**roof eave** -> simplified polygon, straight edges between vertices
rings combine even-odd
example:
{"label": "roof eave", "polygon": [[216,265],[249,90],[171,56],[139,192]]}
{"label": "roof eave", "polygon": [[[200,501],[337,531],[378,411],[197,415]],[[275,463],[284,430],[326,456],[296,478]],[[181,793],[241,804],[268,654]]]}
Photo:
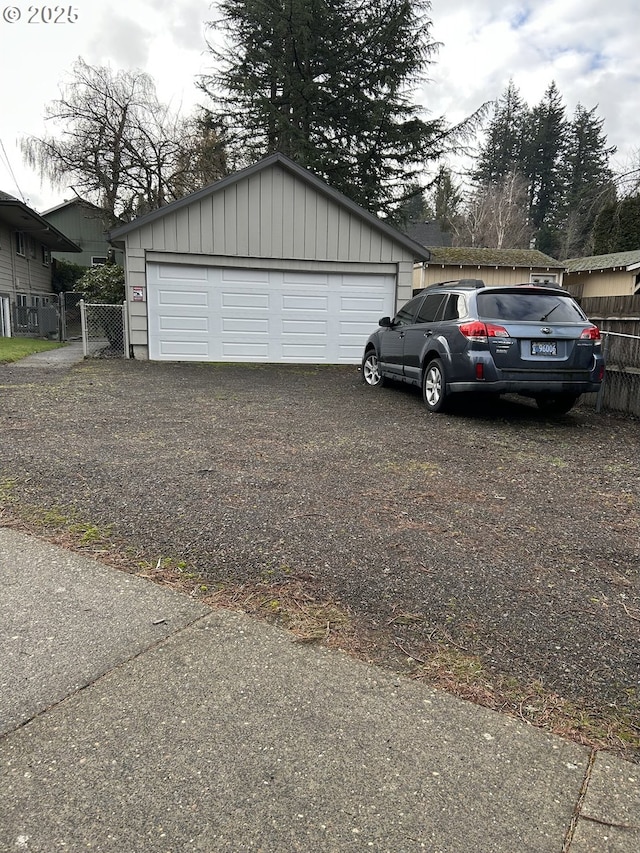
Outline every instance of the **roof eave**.
{"label": "roof eave", "polygon": [[9,213],[6,219],[12,229],[23,233],[37,235],[38,240],[50,250],[65,252],[78,253],[83,250],[42,217],[22,202],[16,199],[0,199],[0,212],[5,211]]}

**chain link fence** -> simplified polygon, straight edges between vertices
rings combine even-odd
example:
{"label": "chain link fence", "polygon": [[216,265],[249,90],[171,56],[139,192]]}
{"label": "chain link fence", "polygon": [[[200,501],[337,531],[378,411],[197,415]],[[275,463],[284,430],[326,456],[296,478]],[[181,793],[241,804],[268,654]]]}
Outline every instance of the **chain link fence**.
{"label": "chain link fence", "polygon": [[613,411],[640,416],[640,335],[601,330],[606,365],[605,378],[599,393],[584,395],[583,402],[588,405],[593,405],[597,411]]}
{"label": "chain link fence", "polygon": [[126,316],[126,305],[117,305],[80,302],[81,324],[84,356],[96,358],[129,358],[129,346]]}

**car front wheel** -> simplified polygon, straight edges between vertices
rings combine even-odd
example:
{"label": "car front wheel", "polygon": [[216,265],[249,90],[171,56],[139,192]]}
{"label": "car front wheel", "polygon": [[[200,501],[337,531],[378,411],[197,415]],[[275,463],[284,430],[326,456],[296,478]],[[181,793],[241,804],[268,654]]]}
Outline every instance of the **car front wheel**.
{"label": "car front wheel", "polygon": [[385,384],[384,379],[380,371],[379,363],[377,355],[375,351],[371,350],[365,354],[362,365],[362,372],[364,383],[371,387],[380,387]]}
{"label": "car front wheel", "polygon": [[428,410],[435,413],[443,411],[446,407],[447,402],[446,385],[446,379],[443,365],[440,359],[434,359],[427,366],[423,376],[423,399]]}

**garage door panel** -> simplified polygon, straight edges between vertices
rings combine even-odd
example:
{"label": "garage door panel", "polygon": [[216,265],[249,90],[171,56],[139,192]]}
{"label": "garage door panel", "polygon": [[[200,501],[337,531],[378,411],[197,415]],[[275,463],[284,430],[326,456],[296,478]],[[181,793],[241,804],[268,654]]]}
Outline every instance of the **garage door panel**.
{"label": "garage door panel", "polygon": [[343,312],[351,312],[356,313],[361,316],[374,314],[385,309],[385,301],[383,297],[371,297],[367,299],[363,296],[342,296],[340,300],[340,310]]}
{"label": "garage door panel", "polygon": [[322,320],[308,321],[310,320],[283,319],[281,327],[283,335],[301,335],[316,334],[327,335],[327,322]]}
{"label": "garage door panel", "polygon": [[356,321],[342,320],[339,324],[339,333],[341,338],[345,337],[358,338],[361,342],[363,334],[366,340],[372,331],[372,327],[370,323],[365,321]]}
{"label": "garage door panel", "polygon": [[208,267],[204,266],[175,264],[169,263],[163,263],[161,264],[154,264],[156,278],[161,281],[174,280],[181,283],[189,281],[207,281],[208,277]]}
{"label": "garage door panel", "polygon": [[245,293],[234,291],[233,292],[223,291],[221,295],[221,303],[223,308],[241,308],[250,310],[259,309],[269,310],[270,302],[269,293]]}
{"label": "garage door panel", "polygon": [[243,285],[247,287],[257,284],[264,284],[269,285],[270,275],[269,270],[257,269],[252,270],[239,268],[227,268],[223,269],[217,268],[210,268],[213,274],[212,279],[215,283],[216,279],[225,283],[230,283]]}
{"label": "garage door panel", "polygon": [[157,304],[163,306],[163,305],[172,306],[186,306],[190,305],[200,307],[206,307],[208,304],[208,293],[205,291],[196,292],[186,288],[184,289],[171,289],[173,290],[162,289],[157,291]]}
{"label": "garage door panel", "polygon": [[159,315],[158,322],[158,327],[161,332],[182,332],[184,331],[209,333],[209,323],[207,317],[182,316]]}
{"label": "garage door panel", "polygon": [[269,323],[268,319],[259,319],[248,317],[238,318],[222,318],[222,331],[225,333],[235,333],[240,332],[269,334]]}
{"label": "garage door panel", "polygon": [[319,344],[315,346],[302,344],[296,344],[292,343],[288,344],[283,343],[282,348],[282,354],[283,360],[294,362],[306,362],[321,363],[325,361],[327,356],[327,350],[326,346]]}
{"label": "garage door panel", "polygon": [[185,359],[193,359],[208,360],[209,354],[209,346],[207,341],[197,342],[175,341],[162,341],[160,345],[160,354],[166,358],[170,358],[174,360],[178,357]]}
{"label": "garage door panel", "polygon": [[205,269],[206,277],[200,278],[203,268],[170,264],[170,282],[163,264],[149,263],[148,268],[149,353],[151,359],[183,360],[359,364],[365,341],[383,315],[393,313],[394,277],[298,271],[225,269],[213,267]]}
{"label": "garage door panel", "polygon": [[264,343],[245,341],[240,342],[222,341],[222,357],[228,359],[237,361],[250,360],[267,360],[269,357],[269,344],[265,341]]}
{"label": "garage door panel", "polygon": [[328,297],[312,295],[295,295],[285,294],[282,298],[282,309],[288,311],[298,311],[302,312],[315,311],[327,312],[328,308]]}
{"label": "garage door panel", "polygon": [[330,273],[285,271],[282,275],[283,286],[287,289],[295,288],[308,289],[325,289],[329,286],[330,278]]}

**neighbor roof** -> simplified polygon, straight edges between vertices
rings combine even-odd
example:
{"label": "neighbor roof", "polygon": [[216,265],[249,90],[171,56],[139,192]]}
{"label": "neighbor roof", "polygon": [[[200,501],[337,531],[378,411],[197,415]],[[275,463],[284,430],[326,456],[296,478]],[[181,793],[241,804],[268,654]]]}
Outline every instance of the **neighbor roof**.
{"label": "neighbor roof", "polygon": [[475,266],[538,268],[543,267],[549,269],[564,269],[566,265],[537,250],[451,247],[432,247],[430,265],[444,265]]}
{"label": "neighbor roof", "polygon": [[451,246],[451,235],[441,229],[440,225],[434,221],[413,223],[405,229],[406,235],[411,239],[417,242],[424,247]]}
{"label": "neighbor roof", "polygon": [[8,194],[0,191],[0,219],[7,223],[11,229],[36,236],[39,241],[51,250],[69,252],[82,252],[81,248],[74,243],[46,220],[23,202]]}
{"label": "neighbor roof", "polygon": [[628,269],[640,265],[640,250],[634,250],[630,251],[622,252],[586,257],[570,259],[564,262],[568,272],[595,271],[599,271],[620,268],[624,268]]}
{"label": "neighbor roof", "polygon": [[42,212],[42,216],[46,216],[54,212],[76,205],[88,208],[97,211],[95,212],[105,213],[106,211],[93,203],[79,197],[76,197],[72,199],[63,201],[63,202]]}
{"label": "neighbor roof", "polygon": [[111,230],[108,236],[110,241],[118,240],[125,235],[180,209],[227,188],[268,168],[277,165],[309,184],[318,191],[363,219],[395,242],[402,245],[414,254],[415,259],[426,260],[430,259],[430,251],[367,211],[344,195],[331,187],[312,173],[281,153],[275,153],[250,166],[205,187],[187,196],[140,217],[127,224]]}

